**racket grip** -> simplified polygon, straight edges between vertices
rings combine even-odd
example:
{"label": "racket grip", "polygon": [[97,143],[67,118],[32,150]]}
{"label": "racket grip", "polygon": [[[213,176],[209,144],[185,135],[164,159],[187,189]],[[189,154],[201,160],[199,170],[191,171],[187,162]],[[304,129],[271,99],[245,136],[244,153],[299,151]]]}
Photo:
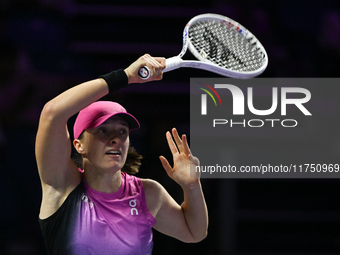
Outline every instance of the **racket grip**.
{"label": "racket grip", "polygon": [[[162,71],[163,73],[168,72],[177,69],[182,65],[180,64],[184,61],[178,56],[177,56],[170,58],[166,59],[166,64],[165,62],[166,68]],[[141,79],[145,80],[149,79],[151,74],[149,68],[146,66],[144,66],[139,69],[138,74]]]}
{"label": "racket grip", "polygon": [[163,73],[167,72],[180,68],[181,64],[184,61],[178,56],[174,56],[176,57],[173,57],[166,59],[166,64],[165,62],[166,67],[163,71]]}
{"label": "racket grip", "polygon": [[150,78],[151,72],[150,74],[150,69],[146,66],[144,66],[140,68],[138,72],[139,77],[144,80],[146,80]]}

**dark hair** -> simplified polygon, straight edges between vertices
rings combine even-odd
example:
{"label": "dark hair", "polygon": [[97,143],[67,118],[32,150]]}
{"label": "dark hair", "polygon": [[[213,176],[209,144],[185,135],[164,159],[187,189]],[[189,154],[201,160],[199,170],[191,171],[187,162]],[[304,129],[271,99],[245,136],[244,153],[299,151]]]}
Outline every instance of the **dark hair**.
{"label": "dark hair", "polygon": [[139,168],[141,164],[142,155],[141,155],[136,151],[134,147],[130,146],[129,145],[128,152],[126,162],[121,170],[129,174],[135,174],[139,172]]}
{"label": "dark hair", "polygon": [[[141,164],[141,161],[143,157],[131,146],[129,146],[127,156],[126,162],[121,170],[129,174],[135,174],[139,172],[139,168]],[[78,168],[83,169],[83,159],[82,157],[72,145],[72,150],[71,157],[74,162]],[[81,139],[83,134],[79,135],[79,139]]]}

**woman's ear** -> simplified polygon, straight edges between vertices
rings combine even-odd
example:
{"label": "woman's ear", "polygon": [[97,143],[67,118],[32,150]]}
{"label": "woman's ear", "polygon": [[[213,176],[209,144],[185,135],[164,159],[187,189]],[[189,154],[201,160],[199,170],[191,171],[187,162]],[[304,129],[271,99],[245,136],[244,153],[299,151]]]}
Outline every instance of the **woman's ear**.
{"label": "woman's ear", "polygon": [[73,142],[73,144],[76,150],[79,154],[84,154],[84,150],[83,145],[79,139],[75,139]]}

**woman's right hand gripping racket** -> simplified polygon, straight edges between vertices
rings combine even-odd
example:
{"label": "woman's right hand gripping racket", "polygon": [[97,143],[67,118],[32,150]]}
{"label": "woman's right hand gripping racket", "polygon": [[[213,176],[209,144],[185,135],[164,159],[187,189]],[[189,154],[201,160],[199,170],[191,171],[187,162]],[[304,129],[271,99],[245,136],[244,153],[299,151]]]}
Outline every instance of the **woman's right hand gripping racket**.
{"label": "woman's right hand gripping racket", "polygon": [[[183,33],[183,48],[179,55],[171,58],[166,59],[166,67],[163,72],[168,72],[181,67],[187,67],[201,69],[216,73],[225,76],[235,78],[250,78],[261,74],[266,69],[268,62],[268,57],[264,48],[257,38],[249,31],[244,27],[235,21],[225,16],[214,14],[201,14],[191,19],[185,27]],[[144,65],[139,71],[139,76],[143,79],[148,79],[150,76],[150,70]],[[185,53],[188,47],[190,51],[199,61],[189,60],[181,60]]]}

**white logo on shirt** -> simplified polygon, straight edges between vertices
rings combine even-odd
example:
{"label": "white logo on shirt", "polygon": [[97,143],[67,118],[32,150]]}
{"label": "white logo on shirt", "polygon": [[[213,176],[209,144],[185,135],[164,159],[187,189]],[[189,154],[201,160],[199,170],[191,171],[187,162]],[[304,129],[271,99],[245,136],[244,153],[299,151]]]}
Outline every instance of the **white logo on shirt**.
{"label": "white logo on shirt", "polygon": [[[131,212],[130,210],[131,215],[132,215],[138,215],[138,210],[135,208],[137,204],[136,199],[133,199],[129,201],[129,204],[131,208]],[[134,213],[135,211],[135,214]]]}
{"label": "white logo on shirt", "polygon": [[83,192],[82,197],[81,199],[85,202],[89,204],[90,209],[94,208],[93,207],[93,202],[89,200],[86,194],[84,193]]}

